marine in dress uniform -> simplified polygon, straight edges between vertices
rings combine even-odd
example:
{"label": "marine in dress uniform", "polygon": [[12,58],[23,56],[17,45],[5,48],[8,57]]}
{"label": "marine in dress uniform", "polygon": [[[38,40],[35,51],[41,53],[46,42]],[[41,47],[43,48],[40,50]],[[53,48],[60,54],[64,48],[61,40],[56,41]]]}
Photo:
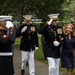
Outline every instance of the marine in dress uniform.
{"label": "marine in dress uniform", "polygon": [[17,31],[17,37],[20,36],[21,36],[21,39],[20,50],[22,50],[22,63],[21,67],[22,71],[21,69],[21,75],[25,75],[24,74],[26,67],[26,63],[28,60],[29,66],[29,74],[31,75],[35,75],[35,67],[34,56],[34,52],[37,48],[38,50],[38,41],[37,30],[35,26],[36,25],[34,25],[30,23],[31,21],[31,15],[25,15],[24,18],[25,16],[26,23],[20,26],[18,30]]}
{"label": "marine in dress uniform", "polygon": [[[12,46],[11,46],[15,41],[15,33],[16,35],[15,31],[14,26],[9,28],[9,30],[6,25],[6,21],[4,21],[8,18],[5,16],[0,16],[0,75],[14,75],[14,71],[13,62],[13,57]],[[6,32],[9,31],[9,33]]]}
{"label": "marine in dress uniform", "polygon": [[[12,20],[13,16],[3,16],[7,18],[6,19],[5,22],[6,20],[6,25],[8,29],[12,26],[13,26]],[[14,44],[12,44],[12,48],[13,54],[14,56]],[[15,30],[16,30],[16,26],[14,25]],[[16,32],[15,31],[15,33],[16,33]]]}
{"label": "marine in dress uniform", "polygon": [[[47,55],[46,50],[45,39],[43,34],[42,33],[41,38],[42,47],[44,58],[44,60],[47,60]],[[42,22],[40,23],[40,27],[45,26],[43,25],[47,25],[47,20],[46,19],[42,19]]]}
{"label": "marine in dress uniform", "polygon": [[60,39],[62,36],[62,31],[61,27],[57,26],[56,23],[56,22],[58,18],[58,14],[50,14],[49,16],[51,20],[48,22],[48,25],[43,26],[38,29],[38,33],[41,34],[43,34],[45,38],[46,45],[47,49],[46,47],[47,56],[49,67],[48,66],[49,72],[49,74],[47,75],[59,75],[59,67],[60,53],[60,46],[59,42],[60,44]]}

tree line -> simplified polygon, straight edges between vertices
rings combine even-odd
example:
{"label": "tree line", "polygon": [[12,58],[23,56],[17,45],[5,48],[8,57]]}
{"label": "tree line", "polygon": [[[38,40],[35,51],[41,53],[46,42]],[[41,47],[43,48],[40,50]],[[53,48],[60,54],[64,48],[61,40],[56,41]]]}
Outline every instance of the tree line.
{"label": "tree line", "polygon": [[61,15],[59,16],[61,20],[64,16],[65,15],[68,13],[69,15],[70,11],[68,10],[64,10],[68,8],[66,6],[70,5],[74,0],[0,0],[0,15],[13,15],[14,17],[14,19],[19,20],[20,24],[22,23],[22,16],[28,14],[34,15],[35,18],[36,16],[40,18],[47,18],[48,16],[47,15],[54,13],[58,13]]}

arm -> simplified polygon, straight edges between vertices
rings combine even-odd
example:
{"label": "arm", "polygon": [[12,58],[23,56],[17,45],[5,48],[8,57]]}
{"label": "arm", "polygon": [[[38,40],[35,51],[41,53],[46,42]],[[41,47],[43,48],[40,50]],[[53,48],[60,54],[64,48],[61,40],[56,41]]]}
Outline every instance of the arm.
{"label": "arm", "polygon": [[10,33],[6,34],[7,33],[0,34],[0,43],[7,43],[5,44],[10,43],[14,43],[15,41],[15,39],[16,31],[14,27],[10,28],[9,28],[8,32]]}
{"label": "arm", "polygon": [[38,44],[38,37],[37,30],[36,28],[35,35],[35,43],[36,47],[40,46]]}
{"label": "arm", "polygon": [[16,37],[22,36],[21,35],[21,31],[23,27],[22,24],[20,27],[16,29]]}
{"label": "arm", "polygon": [[13,28],[9,28],[9,34],[7,36],[9,37],[7,38],[9,42],[14,43],[15,42],[16,34],[16,27],[11,27]]}
{"label": "arm", "polygon": [[35,42],[36,47],[38,47],[38,37],[37,30],[36,26],[32,25],[30,28],[31,31],[31,35],[33,35],[33,38]]}
{"label": "arm", "polygon": [[35,50],[37,50],[39,46],[38,43],[38,36],[36,26],[35,29],[36,30],[34,34],[34,39],[35,37],[34,41],[35,39]]}
{"label": "arm", "polygon": [[38,33],[41,34],[43,34],[45,30],[48,26],[49,25],[45,25],[43,26],[38,29]]}

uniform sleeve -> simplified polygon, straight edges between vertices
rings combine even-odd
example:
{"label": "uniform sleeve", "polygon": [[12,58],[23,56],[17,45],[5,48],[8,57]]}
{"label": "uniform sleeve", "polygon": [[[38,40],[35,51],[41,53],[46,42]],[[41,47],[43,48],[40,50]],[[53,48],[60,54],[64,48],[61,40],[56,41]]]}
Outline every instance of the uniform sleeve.
{"label": "uniform sleeve", "polygon": [[16,29],[16,37],[22,36],[21,35],[22,25],[21,27],[20,25],[20,27]]}
{"label": "uniform sleeve", "polygon": [[45,26],[41,26],[38,30],[38,33],[41,34],[43,34],[45,30],[48,26],[49,25],[43,25]]}
{"label": "uniform sleeve", "polygon": [[[16,31],[14,27],[13,28],[9,28],[8,32],[10,33],[6,34],[1,34],[0,37],[0,43],[7,43],[5,44],[12,43],[12,45],[15,41],[15,39]],[[7,37],[5,38],[2,37],[5,35],[7,35]]]}
{"label": "uniform sleeve", "polygon": [[64,44],[64,40],[60,40],[60,45],[62,46]]}
{"label": "uniform sleeve", "polygon": [[14,28],[9,28],[9,32],[7,40],[8,38],[8,42],[9,41],[13,43],[15,42],[16,34],[16,27],[12,27]]}
{"label": "uniform sleeve", "polygon": [[5,34],[0,34],[0,43],[4,42],[3,35]]}
{"label": "uniform sleeve", "polygon": [[[35,37],[35,43],[36,47],[40,46],[38,44],[38,39],[37,28],[34,35]],[[35,26],[35,28],[36,28],[36,27]]]}

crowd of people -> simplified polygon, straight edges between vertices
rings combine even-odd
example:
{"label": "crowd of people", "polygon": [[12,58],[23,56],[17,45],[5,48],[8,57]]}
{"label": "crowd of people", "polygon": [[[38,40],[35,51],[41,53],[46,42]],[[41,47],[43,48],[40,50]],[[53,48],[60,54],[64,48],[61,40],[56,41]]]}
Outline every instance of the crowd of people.
{"label": "crowd of people", "polygon": [[48,15],[50,19],[50,20],[47,24],[47,20],[46,19],[42,19],[42,23],[41,21],[39,29],[35,28],[37,27],[31,23],[31,21],[32,15],[27,15],[23,16],[25,19],[25,23],[18,28],[16,28],[16,26],[11,22],[12,18],[11,16],[0,16],[0,75],[13,75],[15,74],[14,69],[13,61],[14,45],[15,39],[20,36],[21,36],[21,40],[20,47],[22,60],[21,58],[21,75],[25,75],[26,64],[28,61],[29,69],[29,75],[35,75],[35,66],[34,55],[35,51],[39,48],[38,39],[38,34],[41,34],[41,40],[44,57],[44,60],[48,60],[48,75],[59,75],[59,66],[60,60],[61,58],[61,63],[62,67],[61,65],[62,68],[66,68],[66,75],[72,75],[72,74],[74,67],[74,63],[75,47],[75,34],[74,25],[72,23],[66,24],[62,27],[61,27],[57,25],[58,17],[59,14],[52,14]]}

